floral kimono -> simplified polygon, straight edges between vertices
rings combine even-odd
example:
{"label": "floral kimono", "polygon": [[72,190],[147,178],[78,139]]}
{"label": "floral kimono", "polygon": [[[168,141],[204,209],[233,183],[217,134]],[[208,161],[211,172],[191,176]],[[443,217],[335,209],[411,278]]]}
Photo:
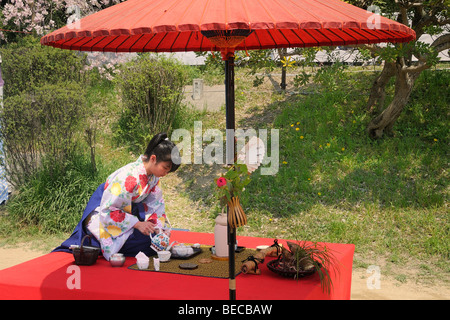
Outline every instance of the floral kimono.
{"label": "floral kimono", "polygon": [[163,229],[168,222],[165,213],[165,207],[162,195],[162,191],[159,186],[159,178],[152,175],[148,176],[143,163],[142,155],[136,161],[125,166],[119,169],[109,176],[106,181],[102,198],[99,206],[95,209],[96,213],[92,215],[88,223],[87,228],[95,237],[100,242],[103,255],[107,261],[112,254],[119,252],[125,242],[134,231],[133,227],[139,220],[137,217],[131,214],[131,207],[132,203],[142,203],[145,211],[145,219],[157,224],[157,228]]}

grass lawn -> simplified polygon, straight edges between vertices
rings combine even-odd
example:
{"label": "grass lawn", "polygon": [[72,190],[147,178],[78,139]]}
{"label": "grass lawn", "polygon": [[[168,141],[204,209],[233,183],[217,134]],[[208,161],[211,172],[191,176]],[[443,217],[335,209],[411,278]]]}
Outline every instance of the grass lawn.
{"label": "grass lawn", "polygon": [[[252,175],[252,182],[247,187],[242,203],[248,217],[248,224],[238,230],[238,234],[255,236],[331,242],[353,243],[356,247],[355,265],[363,267],[372,264],[382,264],[402,279],[406,278],[404,269],[414,269],[414,274],[423,280],[439,275],[440,280],[449,281],[448,151],[448,112],[449,92],[445,84],[449,78],[449,71],[441,72],[437,75],[424,74],[411,98],[408,108],[398,121],[394,135],[375,142],[368,137],[365,129],[371,117],[364,108],[373,73],[345,73],[335,90],[312,85],[301,89],[301,94],[282,94],[274,92],[270,81],[258,88],[253,88],[251,79],[242,71],[236,74],[237,128],[278,129],[280,140],[280,168],[275,176],[260,175],[259,170]],[[181,167],[169,188],[182,197],[181,203],[190,202],[190,207],[184,210],[174,208],[173,216],[181,221],[186,217],[183,227],[193,230],[212,232],[212,219],[220,210],[216,205],[210,182],[225,170],[219,166],[193,165]],[[225,118],[224,114],[204,114],[202,128],[225,128]]]}

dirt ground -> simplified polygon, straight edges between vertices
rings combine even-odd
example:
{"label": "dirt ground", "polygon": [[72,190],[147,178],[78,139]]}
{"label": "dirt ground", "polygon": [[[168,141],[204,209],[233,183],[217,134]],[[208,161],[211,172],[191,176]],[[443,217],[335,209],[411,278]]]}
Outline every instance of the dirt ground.
{"label": "dirt ground", "polygon": [[[371,282],[369,278],[374,274],[372,273],[367,273],[367,270],[362,268],[353,269],[352,280],[352,288],[351,299],[354,300],[450,300],[450,288],[444,286],[432,285],[427,286],[422,284],[417,284],[408,282],[404,283],[383,276],[382,271],[378,288],[375,282]],[[27,249],[25,244],[21,244],[13,247],[0,247],[0,270],[19,264],[38,257],[47,253],[43,251]],[[376,287],[371,289],[368,287]]]}

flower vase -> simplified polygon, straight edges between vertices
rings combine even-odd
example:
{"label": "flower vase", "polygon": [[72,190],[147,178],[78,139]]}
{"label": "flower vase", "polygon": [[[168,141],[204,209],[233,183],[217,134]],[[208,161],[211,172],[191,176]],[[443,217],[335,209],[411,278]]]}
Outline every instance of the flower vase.
{"label": "flower vase", "polygon": [[215,246],[215,256],[220,257],[228,257],[229,253],[228,248],[228,237],[227,218],[226,213],[223,212],[217,216],[215,220],[214,236]]}

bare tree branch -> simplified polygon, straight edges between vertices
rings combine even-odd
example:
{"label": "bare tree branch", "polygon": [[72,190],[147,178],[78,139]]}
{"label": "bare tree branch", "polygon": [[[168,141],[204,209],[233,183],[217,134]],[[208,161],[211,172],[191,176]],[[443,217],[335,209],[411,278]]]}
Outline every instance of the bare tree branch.
{"label": "bare tree branch", "polygon": [[[428,55],[422,55],[416,54],[416,55],[419,60],[419,64],[412,66],[408,66],[408,67],[404,65],[402,69],[402,72],[421,72],[431,67],[433,65],[427,62]],[[435,51],[438,53],[444,50],[449,49],[450,49],[450,34],[444,34],[440,36],[430,45],[435,49]]]}
{"label": "bare tree branch", "polygon": [[440,36],[435,40],[434,41],[431,46],[434,47],[437,52],[441,52],[447,49],[450,49],[450,33],[448,33]]}
{"label": "bare tree branch", "polygon": [[422,63],[414,66],[404,67],[402,68],[402,72],[409,73],[414,73],[421,72],[427,69],[431,68],[432,64]]}

